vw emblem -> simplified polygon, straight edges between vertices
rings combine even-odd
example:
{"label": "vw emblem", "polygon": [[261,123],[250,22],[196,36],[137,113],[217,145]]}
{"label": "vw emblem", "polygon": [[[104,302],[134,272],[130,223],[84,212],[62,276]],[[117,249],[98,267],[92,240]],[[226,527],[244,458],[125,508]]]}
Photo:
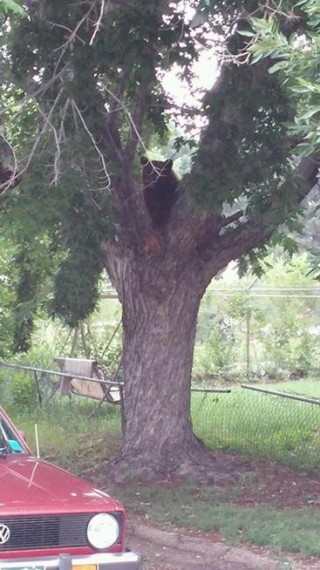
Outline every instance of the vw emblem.
{"label": "vw emblem", "polygon": [[0,544],[4,544],[9,540],[10,536],[10,530],[6,525],[2,524],[0,524]]}

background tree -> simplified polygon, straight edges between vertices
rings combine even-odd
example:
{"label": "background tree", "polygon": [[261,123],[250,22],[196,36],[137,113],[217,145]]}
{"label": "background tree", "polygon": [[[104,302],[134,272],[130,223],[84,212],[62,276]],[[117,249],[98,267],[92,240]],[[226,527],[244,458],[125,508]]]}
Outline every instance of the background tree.
{"label": "background tree", "polygon": [[[296,169],[290,154],[292,143],[283,124],[293,119],[296,103],[277,77],[268,73],[271,62],[263,59],[252,66],[244,62],[246,38],[237,31],[248,30],[250,13],[259,14],[259,1],[192,1],[193,16],[185,12],[185,4],[160,0],[123,2],[107,0],[35,0],[26,3],[27,18],[12,17],[2,61],[12,72],[3,85],[2,101],[8,137],[19,147],[24,178],[19,188],[4,194],[2,218],[11,239],[32,243],[41,235],[47,246],[47,257],[58,262],[50,308],[73,327],[92,311],[98,296],[97,282],[105,266],[119,296],[123,311],[123,370],[125,385],[125,430],[121,450],[113,465],[119,473],[150,477],[175,473],[196,473],[209,459],[200,442],[193,435],[190,414],[190,388],[193,351],[199,302],[211,279],[233,259],[254,260],[281,221],[297,216],[300,201],[317,181],[318,159],[305,156]],[[220,76],[198,109],[179,109],[189,129],[203,125],[197,149],[193,155],[191,171],[180,181],[179,192],[166,223],[155,229],[144,202],[141,178],[140,154],[146,155],[152,135],[165,136],[169,118],[178,112],[160,82],[163,74],[177,64],[192,87],[192,64],[205,44],[212,48],[211,29],[217,42],[216,52],[222,54]],[[286,36],[296,24],[283,16],[279,20]],[[29,279],[29,294],[34,296],[41,279]],[[299,12],[299,25],[308,26],[304,13]],[[212,64],[212,83],[216,71]]]}

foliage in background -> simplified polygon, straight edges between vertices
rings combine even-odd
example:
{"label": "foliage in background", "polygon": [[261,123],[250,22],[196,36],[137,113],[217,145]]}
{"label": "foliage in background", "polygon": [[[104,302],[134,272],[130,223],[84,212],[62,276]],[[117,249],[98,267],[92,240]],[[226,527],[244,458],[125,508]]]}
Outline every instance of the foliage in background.
{"label": "foliage in background", "polygon": [[[263,350],[263,358],[266,370],[275,373],[282,373],[297,372],[306,373],[313,367],[315,368],[320,365],[320,354],[318,322],[319,322],[320,310],[319,300],[312,296],[317,293],[311,290],[316,284],[310,273],[310,261],[306,255],[299,256],[295,255],[290,262],[284,258],[275,260],[271,258],[269,267],[266,267],[266,272],[261,284],[267,287],[281,287],[285,296],[281,298],[281,291],[271,292],[270,299],[266,298],[263,303],[263,308],[259,316],[259,330],[256,325],[256,335]],[[252,300],[256,306],[260,304],[257,298]]]}
{"label": "foliage in background", "polygon": [[[274,5],[265,5],[265,18],[251,18],[253,32],[248,31],[244,33],[253,41],[249,50],[253,56],[252,62],[256,63],[263,58],[270,58],[276,62],[271,66],[268,73],[277,75],[297,102],[297,106],[294,121],[289,124],[289,132],[295,136],[300,143],[294,152],[307,155],[320,151],[320,132],[319,127],[320,105],[320,89],[319,82],[320,60],[320,46],[319,23],[320,4],[319,0],[300,0],[295,2],[281,3],[281,9],[274,9]],[[290,35],[283,33],[283,23],[284,17],[294,30]]]}
{"label": "foliage in background", "polygon": [[14,274],[13,259],[15,250],[5,236],[1,234],[0,241],[0,324],[0,358],[9,358],[12,354],[12,341],[14,325],[13,323],[12,306],[14,302],[15,294],[12,287],[12,274]]}
{"label": "foliage in background", "polygon": [[213,282],[204,297],[199,314],[193,372],[198,380],[212,374],[223,373],[234,377],[251,372],[263,377],[266,373],[280,375],[293,373],[304,374],[314,368],[320,368],[320,346],[318,325],[320,314],[320,298],[315,297],[317,284],[310,272],[310,262],[306,254],[294,255],[291,260],[286,256],[271,254],[264,261],[264,276],[259,280],[249,276],[238,280],[235,269],[231,274]]}
{"label": "foliage in background", "polygon": [[[230,378],[241,377],[248,372],[247,351],[249,350],[249,372],[258,377],[273,374],[280,376],[291,374],[304,374],[320,367],[320,343],[319,336],[320,300],[317,296],[317,283],[310,271],[310,262],[305,254],[293,256],[291,260],[284,256],[275,253],[266,258],[263,277],[259,280],[249,275],[239,280],[235,268],[213,282],[203,298],[199,313],[193,371],[195,381],[204,381],[211,375],[222,374]],[[111,377],[119,368],[122,350],[121,305],[117,299],[102,298],[94,314],[80,326],[73,330],[63,326],[58,320],[49,320],[40,316],[35,321],[31,350],[19,359],[23,364],[52,369],[55,357],[71,356],[96,359],[104,368],[107,375]],[[10,312],[5,310],[5,299],[13,294],[4,283],[1,289],[3,298],[2,307],[0,348],[4,357],[10,360],[10,326]]]}
{"label": "foliage in background", "polygon": [[[80,326],[73,330],[62,324],[59,319],[51,319],[40,313],[35,320],[31,340],[31,346],[27,353],[13,359],[10,350],[10,331],[3,329],[3,339],[0,338],[0,346],[3,358],[11,363],[15,363],[46,370],[59,370],[54,358],[61,357],[69,357],[90,358],[97,361],[103,367],[106,377],[110,379],[118,372],[122,351],[121,306],[117,299],[109,299],[101,298],[98,307],[92,316]],[[26,372],[11,368],[0,367],[0,387],[3,400],[21,410],[25,409],[31,411],[40,399],[44,405],[53,395],[55,383],[58,382],[58,378],[45,372],[37,372],[36,379],[32,371]]]}

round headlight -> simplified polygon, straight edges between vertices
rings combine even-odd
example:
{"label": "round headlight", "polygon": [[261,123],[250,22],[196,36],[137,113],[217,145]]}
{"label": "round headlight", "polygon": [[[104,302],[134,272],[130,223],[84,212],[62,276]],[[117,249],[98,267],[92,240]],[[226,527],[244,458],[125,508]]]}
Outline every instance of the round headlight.
{"label": "round headlight", "polygon": [[109,548],[116,543],[119,537],[120,532],[120,528],[118,520],[114,516],[110,514],[104,513],[93,516],[89,522],[87,529],[87,536],[88,540],[92,547],[96,549],[105,549]]}

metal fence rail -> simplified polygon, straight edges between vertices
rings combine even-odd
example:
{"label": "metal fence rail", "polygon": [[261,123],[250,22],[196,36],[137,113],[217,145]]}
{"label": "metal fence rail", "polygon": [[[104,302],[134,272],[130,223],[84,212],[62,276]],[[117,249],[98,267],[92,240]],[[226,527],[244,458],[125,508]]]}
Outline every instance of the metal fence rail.
{"label": "metal fence rail", "polygon": [[[247,384],[228,387],[191,386],[191,413],[194,431],[212,450],[251,455],[264,458],[297,467],[301,466],[305,469],[320,469],[320,399]],[[36,383],[39,399],[38,405],[42,406],[45,411],[56,411],[62,407],[66,410],[65,404],[56,397],[57,391],[52,395],[50,377],[69,378],[71,375],[48,369],[0,361],[0,366],[33,375]],[[96,400],[96,405],[88,399],[82,398],[81,413],[89,417],[97,411],[102,402]],[[113,417],[119,418],[123,429],[125,428],[122,404],[120,412],[108,408]],[[125,388],[123,383],[105,380],[105,384]],[[96,383],[102,380],[83,376],[83,381]],[[75,407],[80,402],[73,399]]]}
{"label": "metal fence rail", "polygon": [[[23,370],[37,372],[66,378],[70,378],[70,373],[68,374],[48,369],[46,369],[24,365],[16,364],[5,362],[0,362],[0,366],[8,367]],[[123,386],[123,382],[113,381],[108,380],[104,379],[99,379],[80,375],[77,373],[76,375],[77,379],[95,383],[100,383],[113,386]]]}
{"label": "metal fence rail", "polygon": [[[36,375],[37,373],[55,376],[66,379],[70,378],[71,373],[65,373],[47,369],[25,365],[18,364],[5,362],[0,362],[0,366],[17,369],[18,370],[23,370],[35,373],[35,379],[37,379]],[[78,373],[74,374],[77,379],[87,381],[93,383],[104,384],[107,386],[124,387],[124,382],[114,381],[105,379],[101,379],[80,375]],[[230,393],[232,389],[220,388],[206,388],[202,387],[192,386],[191,388],[191,392],[214,393]]]}
{"label": "metal fence rail", "polygon": [[192,391],[190,392],[199,392],[207,394],[210,393],[223,393],[228,394],[226,393],[231,393],[231,389],[219,388],[212,388],[198,387],[194,387],[192,386],[190,390]]}
{"label": "metal fence rail", "polygon": [[320,399],[306,397],[286,392],[276,391],[245,384],[241,384],[241,388],[266,394],[294,400],[302,402],[311,404],[320,405]]}
{"label": "metal fence rail", "polygon": [[222,393],[210,394],[197,392],[192,394],[191,408],[193,424],[195,432],[211,449],[220,451],[233,452],[261,457],[295,467],[301,467],[312,470],[320,468],[320,400],[297,394],[278,391],[270,389],[247,385],[235,386],[228,395]]}

